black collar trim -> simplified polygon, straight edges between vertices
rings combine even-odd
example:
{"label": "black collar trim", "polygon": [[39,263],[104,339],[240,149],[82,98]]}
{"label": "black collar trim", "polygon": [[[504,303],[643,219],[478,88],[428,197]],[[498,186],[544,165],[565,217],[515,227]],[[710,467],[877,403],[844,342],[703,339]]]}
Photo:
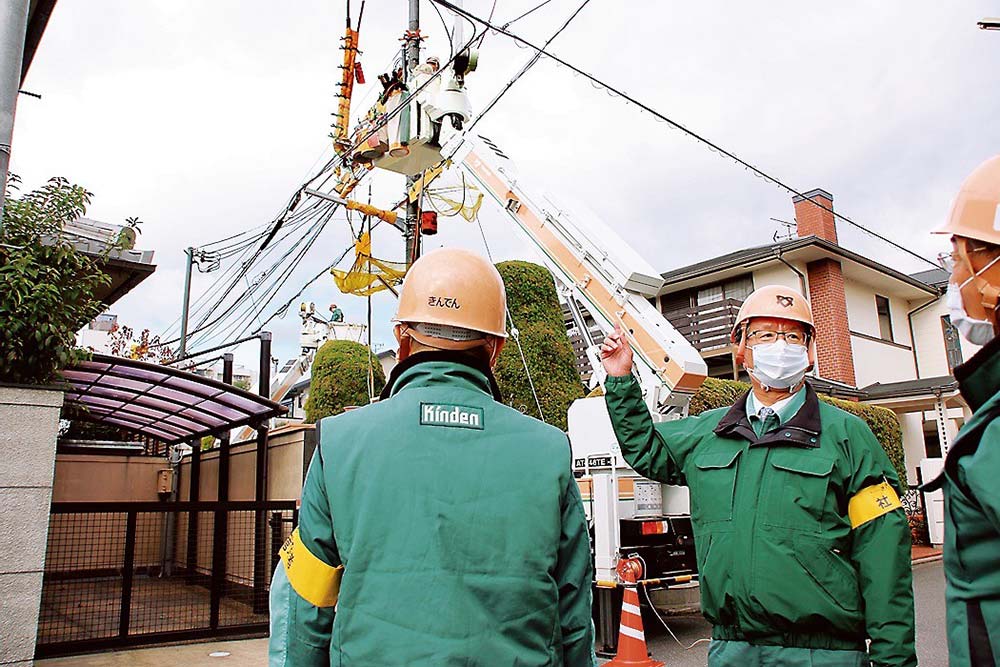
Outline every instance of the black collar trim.
{"label": "black collar trim", "polygon": [[797,445],[812,447],[819,447],[818,437],[821,431],[820,409],[818,395],[807,381],[804,388],[806,394],[804,403],[797,413],[780,427],[769,432],[758,439],[748,418],[746,406],[750,391],[743,395],[722,418],[714,430],[715,434],[724,437],[742,437],[754,444],[769,444],[775,442],[790,442]]}
{"label": "black collar trim", "polygon": [[487,378],[493,398],[499,402],[503,401],[501,393],[491,368],[484,362],[466,353],[442,350],[444,351],[427,351],[414,354],[396,365],[392,370],[384,388],[380,394],[380,400],[385,400],[391,396],[393,388],[401,375],[418,364],[426,362],[439,362],[456,363],[464,365],[482,373]]}

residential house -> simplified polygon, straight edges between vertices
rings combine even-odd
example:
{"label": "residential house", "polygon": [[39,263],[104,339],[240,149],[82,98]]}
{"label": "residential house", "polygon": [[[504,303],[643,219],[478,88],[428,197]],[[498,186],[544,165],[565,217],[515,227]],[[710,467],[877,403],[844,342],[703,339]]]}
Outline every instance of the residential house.
{"label": "residential house", "polygon": [[742,301],[754,290],[766,285],[784,285],[798,289],[810,297],[817,328],[814,384],[825,393],[891,408],[901,419],[909,483],[917,483],[921,459],[940,456],[969,412],[958,393],[951,370],[979,348],[964,341],[950,323],[943,295],[948,276],[943,270],[932,270],[910,275],[839,245],[836,220],[833,211],[833,195],[818,188],[793,199],[797,235],[793,238],[733,252],[663,273],[665,285],[656,302],[665,316],[704,356],[711,376],[746,379],[745,371],[737,366],[728,338]]}

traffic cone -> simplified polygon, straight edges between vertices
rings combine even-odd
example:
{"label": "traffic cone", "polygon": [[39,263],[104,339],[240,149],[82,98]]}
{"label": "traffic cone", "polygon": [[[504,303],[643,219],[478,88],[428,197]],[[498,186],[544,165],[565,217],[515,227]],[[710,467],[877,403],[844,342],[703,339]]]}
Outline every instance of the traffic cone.
{"label": "traffic cone", "polygon": [[605,667],[664,667],[664,663],[650,658],[646,646],[637,590],[637,582],[642,572],[641,565],[637,559],[625,559],[618,564],[618,573],[624,581],[624,588],[617,655],[614,659],[607,663]]}

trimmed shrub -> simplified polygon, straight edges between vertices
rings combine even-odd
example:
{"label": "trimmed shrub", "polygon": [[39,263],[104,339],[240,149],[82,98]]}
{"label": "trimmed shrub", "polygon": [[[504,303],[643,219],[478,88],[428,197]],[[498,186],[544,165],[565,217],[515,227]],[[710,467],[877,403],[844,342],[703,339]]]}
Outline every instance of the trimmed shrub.
{"label": "trimmed shrub", "polygon": [[374,375],[374,389],[377,395],[385,384],[385,378],[381,365],[367,346],[349,340],[330,340],[323,344],[317,352],[312,367],[309,394],[305,405],[306,423],[314,423],[327,416],[342,413],[347,406],[363,406],[369,404],[368,385],[369,363]]}
{"label": "trimmed shrub", "polygon": [[[900,423],[895,414],[889,409],[856,402],[843,400],[821,395],[820,399],[834,406],[857,416],[864,420],[882,446],[896,471],[903,491],[908,490]],[[696,415],[711,409],[730,406],[751,387],[748,383],[712,378],[707,378],[702,387],[691,400],[689,414]]]}
{"label": "trimmed shrub", "polygon": [[512,335],[501,354],[495,370],[496,379],[506,403],[528,415],[538,417],[538,410],[524,366],[526,362],[532,378],[545,421],[563,430],[567,429],[567,410],[573,401],[584,396],[584,389],[577,370],[575,353],[567,336],[553,277],[543,266],[523,261],[510,261],[497,264],[497,268],[503,278],[507,292],[508,305],[514,325],[518,330],[519,340],[525,359],[523,363],[516,343]]}

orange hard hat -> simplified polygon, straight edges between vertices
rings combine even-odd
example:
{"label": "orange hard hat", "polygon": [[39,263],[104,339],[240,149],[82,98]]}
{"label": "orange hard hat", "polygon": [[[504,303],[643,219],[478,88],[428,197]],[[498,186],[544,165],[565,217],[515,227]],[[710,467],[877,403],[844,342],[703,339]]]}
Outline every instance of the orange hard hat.
{"label": "orange hard hat", "polygon": [[740,308],[733,328],[731,332],[731,341],[735,343],[742,327],[752,318],[760,317],[779,318],[799,322],[807,326],[811,333],[814,329],[813,318],[809,301],[798,290],[780,285],[768,285],[758,289],[749,295]]}
{"label": "orange hard hat", "polygon": [[443,248],[428,253],[417,260],[409,270],[403,284],[394,321],[406,327],[406,333],[419,342],[435,347],[447,349],[468,349],[485,344],[484,335],[505,338],[506,294],[502,278],[496,268],[482,256],[464,249]]}
{"label": "orange hard hat", "polygon": [[1000,204],[1000,156],[995,156],[982,163],[964,182],[953,204],[947,224],[932,233],[954,235],[977,240],[1000,246],[1000,217],[998,217],[998,204]]}

